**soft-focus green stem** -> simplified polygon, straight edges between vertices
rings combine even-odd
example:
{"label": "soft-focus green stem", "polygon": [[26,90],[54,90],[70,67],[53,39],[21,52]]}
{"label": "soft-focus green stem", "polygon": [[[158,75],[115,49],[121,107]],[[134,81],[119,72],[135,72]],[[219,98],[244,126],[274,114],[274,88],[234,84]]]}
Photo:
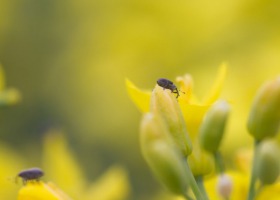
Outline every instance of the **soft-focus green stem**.
{"label": "soft-focus green stem", "polygon": [[190,186],[197,200],[207,200],[207,198],[202,194],[200,190],[192,173],[186,160],[186,171]]}
{"label": "soft-focus green stem", "polygon": [[251,177],[249,191],[248,195],[247,200],[254,200],[254,199],[256,192],[256,188],[255,188],[257,177],[256,171],[257,167],[258,157],[258,146],[260,142],[256,140],[255,139],[254,146],[254,151],[252,167],[251,173]]}
{"label": "soft-focus green stem", "polygon": [[225,169],[221,154],[220,155],[220,151],[219,153],[218,151],[214,153],[215,163],[217,174],[221,174],[224,173]]}
{"label": "soft-focus green stem", "polygon": [[204,185],[203,181],[203,177],[201,176],[197,176],[199,177],[195,177],[197,184],[201,192],[207,200],[209,199],[206,191]]}

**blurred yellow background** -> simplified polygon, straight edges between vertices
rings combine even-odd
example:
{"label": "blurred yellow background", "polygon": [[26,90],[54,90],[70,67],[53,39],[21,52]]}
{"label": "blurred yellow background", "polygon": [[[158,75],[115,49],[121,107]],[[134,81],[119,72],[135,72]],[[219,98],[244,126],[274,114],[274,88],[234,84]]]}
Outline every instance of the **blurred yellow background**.
{"label": "blurred yellow background", "polygon": [[[0,116],[0,141],[11,148],[26,162],[25,167],[39,164],[43,134],[50,128],[63,129],[71,147],[89,180],[94,178],[110,165],[117,163],[125,167],[129,173],[132,190],[131,199],[147,199],[149,195],[154,195],[159,187],[142,158],[139,148],[139,121],[141,116],[127,95],[124,82],[126,76],[141,88],[152,89],[160,76],[174,80],[176,76],[191,73],[194,79],[195,93],[202,98],[215,78],[219,65],[224,61],[228,63],[228,73],[222,97],[232,102],[232,112],[226,138],[223,144],[223,152],[232,156],[238,148],[250,145],[252,141],[246,130],[246,121],[252,99],[258,87],[266,80],[276,77],[280,72],[280,2],[275,0],[243,0],[215,1],[199,0],[195,1],[185,0],[168,1],[164,0],[133,0],[79,0],[60,1],[52,0],[0,0],[0,61],[5,70],[7,85],[17,88],[22,93],[22,100],[18,106],[1,109]],[[2,156],[1,163],[5,162]]]}

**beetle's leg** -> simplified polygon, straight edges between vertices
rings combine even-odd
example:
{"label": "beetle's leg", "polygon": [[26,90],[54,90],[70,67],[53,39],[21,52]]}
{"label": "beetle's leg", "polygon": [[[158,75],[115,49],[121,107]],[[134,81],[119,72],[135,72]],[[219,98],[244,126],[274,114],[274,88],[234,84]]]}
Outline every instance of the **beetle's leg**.
{"label": "beetle's leg", "polygon": [[180,95],[178,89],[177,88],[173,90],[172,89],[172,93],[173,93],[177,94],[176,98],[178,98]]}

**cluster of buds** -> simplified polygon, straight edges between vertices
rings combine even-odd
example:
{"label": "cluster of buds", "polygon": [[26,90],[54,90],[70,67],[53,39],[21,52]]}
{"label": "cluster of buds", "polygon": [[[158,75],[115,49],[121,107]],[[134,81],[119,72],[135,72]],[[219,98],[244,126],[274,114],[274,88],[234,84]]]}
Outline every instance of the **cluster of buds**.
{"label": "cluster of buds", "polygon": [[[152,93],[145,93],[145,99],[149,99],[149,108],[143,103],[143,108],[139,106],[145,113],[141,125],[141,132],[140,136],[142,152],[146,161],[160,182],[170,191],[177,195],[183,196],[187,199],[192,199],[194,194],[196,199],[204,200],[208,198],[202,182],[204,176],[210,175],[212,166],[210,157],[215,161],[216,172],[218,178],[216,183],[218,195],[224,199],[230,199],[233,195],[234,184],[232,177],[227,174],[221,154],[220,149],[225,133],[227,123],[231,109],[228,101],[216,99],[205,106],[190,105],[191,97],[186,91],[191,91],[191,82],[189,76],[179,79],[185,88],[180,87],[186,92],[186,98],[178,98],[179,91],[174,84],[170,81],[156,85]],[[249,116],[247,125],[249,132],[255,139],[255,154],[252,165],[252,176],[248,196],[248,200],[254,200],[256,195],[257,186],[261,186],[274,183],[277,179],[280,172],[279,143],[275,137],[279,131],[280,123],[280,77],[265,84],[259,91],[256,96]],[[189,124],[191,115],[186,116],[186,112],[182,113],[181,108],[185,109],[191,108],[200,112],[194,118],[195,125]],[[134,87],[130,92],[139,93]],[[193,192],[190,198],[189,193],[190,189]],[[171,93],[177,93],[176,97]],[[197,120],[199,116],[203,120]],[[187,130],[191,133],[190,137]],[[255,183],[259,180],[260,184]],[[134,97],[138,95],[130,95]]]}
{"label": "cluster of buds", "polygon": [[[190,186],[197,199],[208,199],[207,195],[203,195],[204,192],[197,189],[195,178],[198,182],[203,175],[208,174],[211,170],[211,161],[208,162],[209,157],[203,151],[208,151],[214,155],[217,153],[224,134],[225,127],[229,112],[229,104],[225,101],[218,101],[210,108],[202,124],[200,134],[200,140],[194,141],[194,147],[192,144],[188,134],[186,124],[181,110],[178,101],[172,93],[157,85],[151,95],[150,112],[144,115],[141,125],[140,137],[141,141],[141,147],[143,155],[153,172],[163,185],[170,191],[178,195],[186,196]],[[207,165],[201,165],[202,158]],[[225,184],[221,183],[219,188],[223,188]],[[226,191],[230,191],[229,186]],[[192,168],[190,169],[188,165]]]}
{"label": "cluster of buds", "polygon": [[163,185],[172,192],[178,195],[185,195],[187,191],[189,183],[189,179],[187,170],[187,163],[185,159],[191,152],[192,148],[190,140],[188,137],[186,126],[178,104],[174,96],[160,87],[156,85],[151,97],[151,112],[144,115],[141,125],[140,137],[142,153],[147,162],[154,173]]}
{"label": "cluster of buds", "polygon": [[254,158],[252,170],[250,189],[248,197],[248,200],[254,199],[256,194],[257,186],[257,180],[261,183],[259,187],[261,187],[264,185],[273,184],[277,179],[279,175],[280,169],[279,144],[275,137],[279,131],[280,123],[280,76],[277,79],[267,82],[261,87],[257,93],[253,102],[248,121],[247,125],[249,133],[254,137],[255,141],[255,145]]}

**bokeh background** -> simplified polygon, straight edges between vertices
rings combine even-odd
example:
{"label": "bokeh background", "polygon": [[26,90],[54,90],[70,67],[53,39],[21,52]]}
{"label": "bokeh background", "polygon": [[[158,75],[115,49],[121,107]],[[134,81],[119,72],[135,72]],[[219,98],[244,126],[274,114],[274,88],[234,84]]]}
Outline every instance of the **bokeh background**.
{"label": "bokeh background", "polygon": [[[4,68],[8,87],[16,87],[20,92],[23,98],[17,106],[1,109],[0,114],[0,141],[30,166],[40,165],[42,139],[47,130],[54,127],[63,130],[70,146],[88,179],[92,180],[110,166],[117,163],[125,167],[129,175],[132,190],[129,199],[147,199],[162,189],[153,178],[141,155],[139,145],[139,122],[142,116],[127,96],[124,79],[128,78],[141,88],[152,89],[160,76],[175,80],[176,76],[191,73],[194,79],[194,90],[198,97],[202,98],[215,78],[219,65],[223,62],[228,62],[228,72],[222,96],[232,102],[232,112],[227,135],[223,144],[223,150],[230,160],[238,149],[251,145],[251,140],[246,130],[246,120],[252,99],[257,89],[264,81],[275,77],[280,74],[280,2],[276,0],[241,0],[217,1],[199,0],[195,1],[185,0],[133,0],[79,0],[58,1],[54,0],[0,0],[0,62]],[[7,161],[0,157],[0,164]]]}

